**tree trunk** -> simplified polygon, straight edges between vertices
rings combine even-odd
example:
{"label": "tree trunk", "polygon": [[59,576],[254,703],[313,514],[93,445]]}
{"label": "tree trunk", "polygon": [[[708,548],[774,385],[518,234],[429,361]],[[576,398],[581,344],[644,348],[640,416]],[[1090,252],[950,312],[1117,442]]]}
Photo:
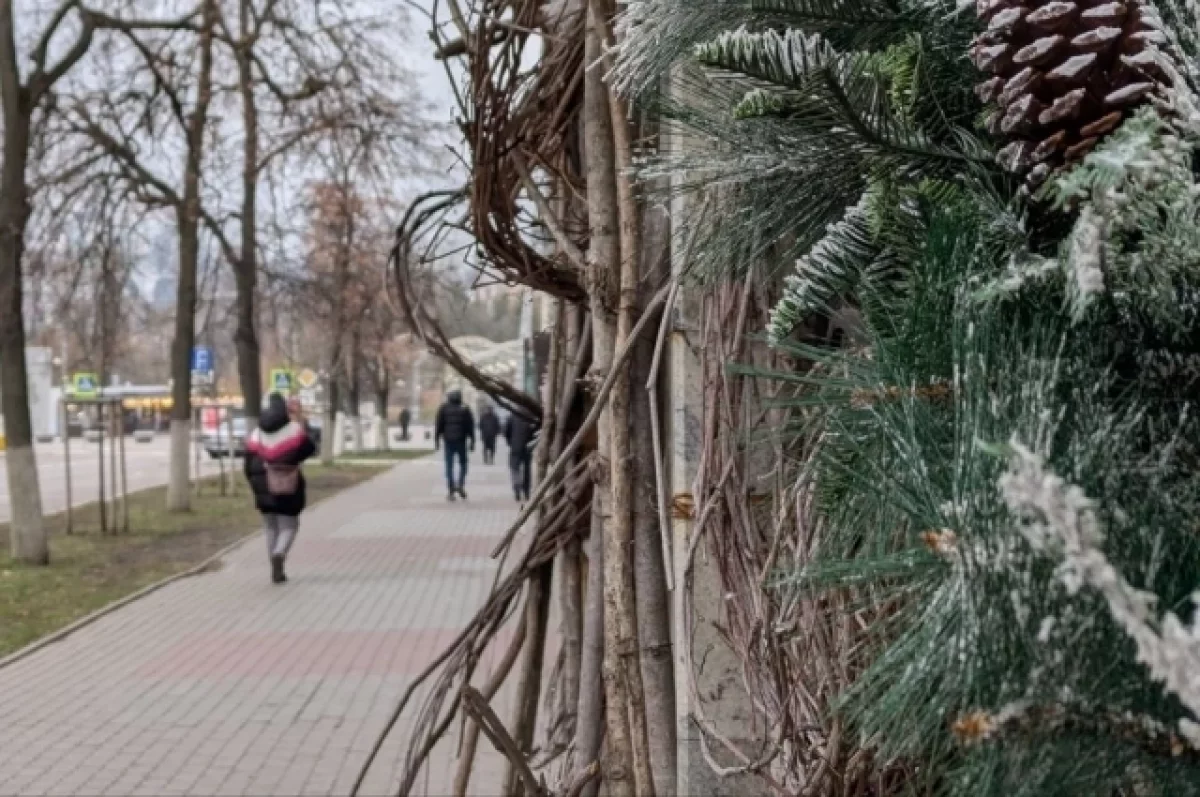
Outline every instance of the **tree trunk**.
{"label": "tree trunk", "polygon": [[386,451],[390,449],[390,445],[388,421],[388,408],[390,393],[390,383],[391,379],[389,370],[381,364],[378,370],[379,376],[379,381],[376,386],[376,409],[379,420],[379,431],[376,441],[376,449],[380,451]]}
{"label": "tree trunk", "polygon": [[[649,736],[646,724],[644,688],[638,644],[638,624],[636,585],[634,569],[634,464],[631,434],[633,387],[630,368],[625,368],[614,384],[611,396],[612,429],[611,436],[612,523],[606,542],[606,616],[617,618],[615,631],[607,624],[606,669],[613,668],[624,681],[628,717],[622,718],[610,711],[608,717],[610,732],[614,724],[623,721],[628,724],[634,765],[635,795],[654,795],[654,782],[649,753]],[[633,165],[626,103],[610,92],[621,243],[621,267],[617,332],[613,349],[620,349],[629,338],[638,315],[638,293],[640,278],[640,250],[637,207],[628,173]]]}
{"label": "tree trunk", "polygon": [[[556,568],[558,573],[561,622],[561,632],[564,660],[563,705],[578,707],[582,661],[583,611],[583,593],[580,540],[573,534],[557,555]],[[583,355],[580,344],[579,308],[567,304],[565,311],[566,356],[560,382],[563,398],[559,403],[559,416],[552,459],[557,459],[561,453],[568,429],[572,400],[575,392],[576,360]],[[573,735],[574,728],[567,726],[564,735]],[[568,737],[553,741],[566,744]],[[578,715],[574,725],[578,728]]]}
{"label": "tree trunk", "polygon": [[356,452],[361,452],[363,447],[363,438],[360,414],[361,400],[361,371],[359,359],[361,355],[361,342],[360,335],[356,332],[352,337],[348,368],[346,376],[347,386],[347,413],[348,421],[351,425],[353,445]]}
{"label": "tree trunk", "polygon": [[342,191],[339,210],[342,216],[344,240],[334,255],[333,291],[331,313],[330,343],[328,369],[328,399],[326,413],[325,431],[323,435],[321,457],[323,464],[332,465],[337,454],[342,448],[344,430],[337,428],[337,420],[341,396],[339,388],[343,356],[343,339],[345,332],[346,298],[354,240],[354,219],[346,194],[347,189],[344,183],[339,186]]}
{"label": "tree trunk", "polygon": [[[661,406],[651,406],[645,387],[649,380],[656,342],[653,335],[646,335],[638,342],[630,368],[634,385],[633,418],[634,471],[636,475],[634,563],[640,648],[651,762],[657,797],[672,797],[677,791],[676,706],[675,676],[672,645],[671,606],[664,566],[659,511],[651,412],[662,414]],[[642,273],[640,305],[645,306],[657,286],[663,284],[669,276],[670,220],[664,209],[642,206],[640,214],[641,244],[639,253]],[[639,140],[647,140],[659,134],[657,125],[643,123]],[[650,321],[650,329],[657,329],[662,317]]]}
{"label": "tree trunk", "polygon": [[204,4],[200,40],[200,66],[196,104],[188,123],[187,145],[182,204],[177,210],[180,261],[172,360],[171,460],[167,498],[169,511],[188,511],[190,507],[189,459],[191,431],[191,354],[195,341],[195,316],[197,301],[197,277],[199,253],[200,187],[204,139],[212,93],[213,41],[215,1],[209,0]]}
{"label": "tree trunk", "polygon": [[0,331],[0,390],[7,448],[7,484],[11,506],[10,539],[12,557],[16,560],[37,565],[49,564],[49,551],[44,524],[29,405],[23,317],[23,272],[24,236],[30,212],[26,174],[30,141],[30,115],[26,93],[20,85],[15,49],[11,3],[0,3],[0,85],[4,114],[3,163],[0,167]]}
{"label": "tree trunk", "polygon": [[[575,766],[577,771],[599,761],[604,731],[604,692],[602,676],[605,640],[603,543],[602,484],[596,484],[593,494],[591,533],[587,543],[586,593],[584,597],[580,670],[580,682],[575,743]],[[581,797],[597,797],[599,782],[594,778],[581,792]]]}
{"label": "tree trunk", "polygon": [[[654,776],[655,793],[659,797],[670,797],[675,794],[677,757],[676,742],[675,687],[671,638],[671,609],[664,571],[650,413],[652,409],[639,388],[633,407],[633,470],[635,474],[635,522],[634,553],[639,647],[645,695],[645,706],[651,766]],[[630,371],[637,387],[644,386],[648,380],[655,342],[648,338],[639,342]]]}
{"label": "tree trunk", "polygon": [[[552,577],[551,564],[544,564],[528,579],[528,590],[525,608],[526,641],[515,697],[515,719],[511,732],[513,739],[527,757],[532,751],[541,687]],[[526,797],[523,783],[516,769],[511,763],[506,765],[503,794],[512,797]]]}
{"label": "tree trunk", "polygon": [[239,75],[239,89],[242,101],[244,133],[242,179],[243,186],[240,255],[233,265],[235,275],[237,322],[235,334],[239,379],[243,395],[248,429],[256,425],[262,404],[261,356],[256,324],[257,248],[256,214],[259,147],[259,127],[249,42],[251,33],[250,0],[241,0],[239,4],[240,30],[244,42],[235,52]]}
{"label": "tree trunk", "polygon": [[[623,654],[629,653],[622,633],[629,630],[619,590],[633,585],[627,577],[631,551],[622,548],[628,541],[619,536],[629,527],[612,513],[629,511],[629,505],[614,506],[615,493],[610,492],[615,468],[611,443],[614,435],[614,405],[611,401],[598,418],[597,479],[594,502],[601,528],[592,531],[601,536],[604,561],[604,635],[603,680],[606,705],[607,756],[603,766],[606,791],[614,797],[632,797],[636,793],[635,766],[629,720],[629,684],[622,667]],[[583,112],[590,241],[588,256],[594,344],[593,380],[598,383],[607,377],[615,351],[619,269],[621,259],[614,145],[608,92],[601,70],[591,69],[586,73]],[[592,64],[600,57],[603,11],[596,0],[589,3],[589,22],[586,33],[585,63]],[[580,721],[587,724],[592,718],[581,713]]]}
{"label": "tree trunk", "polygon": [[336,427],[339,397],[339,380],[331,376],[328,381],[327,391],[328,393],[323,425],[321,444],[321,459],[323,464],[332,465],[336,454],[335,437],[340,431]]}

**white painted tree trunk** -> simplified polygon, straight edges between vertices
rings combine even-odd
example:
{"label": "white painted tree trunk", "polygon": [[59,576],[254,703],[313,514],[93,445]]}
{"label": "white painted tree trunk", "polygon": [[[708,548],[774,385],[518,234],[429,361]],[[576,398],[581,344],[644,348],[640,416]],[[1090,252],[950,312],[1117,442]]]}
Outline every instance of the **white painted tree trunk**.
{"label": "white painted tree trunk", "polygon": [[31,445],[7,448],[7,477],[12,516],[10,525],[11,547],[12,555],[17,561],[41,565],[49,563],[49,549],[44,527],[35,452]]}
{"label": "white painted tree trunk", "polygon": [[324,413],[321,446],[321,459],[323,464],[332,465],[336,455],[337,437],[337,414],[328,410]]}
{"label": "white painted tree trunk", "polygon": [[191,486],[191,422],[186,420],[172,419],[170,426],[170,464],[167,502],[169,511],[178,512],[190,510]]}
{"label": "white painted tree trunk", "polygon": [[342,456],[345,452],[346,424],[346,417],[344,413],[338,412],[335,416],[333,426],[334,437],[333,442],[333,453],[334,457]]}

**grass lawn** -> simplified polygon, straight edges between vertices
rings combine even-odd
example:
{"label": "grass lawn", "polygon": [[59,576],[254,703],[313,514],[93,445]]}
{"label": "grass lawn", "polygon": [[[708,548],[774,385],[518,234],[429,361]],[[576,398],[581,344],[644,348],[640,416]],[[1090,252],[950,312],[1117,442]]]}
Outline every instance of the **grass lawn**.
{"label": "grass lawn", "polygon": [[385,462],[402,461],[416,459],[432,454],[432,449],[421,450],[401,449],[391,449],[380,451],[376,450],[356,452],[349,451],[342,454],[341,459],[349,461],[376,461]]}
{"label": "grass lawn", "polygon": [[[74,517],[75,535],[65,535],[66,514],[48,516],[46,520],[51,536],[51,565],[44,569],[15,564],[8,556],[8,525],[0,525],[0,658],[15,650],[145,586],[198,565],[223,548],[252,532],[260,524],[245,482],[239,479],[237,496],[219,496],[215,480],[205,484],[203,492],[193,498],[193,512],[173,515],[165,510],[165,486],[130,494],[129,534],[100,536],[98,504],[75,508]],[[379,466],[340,464],[330,468],[317,465],[305,468],[309,505],[379,474]]]}

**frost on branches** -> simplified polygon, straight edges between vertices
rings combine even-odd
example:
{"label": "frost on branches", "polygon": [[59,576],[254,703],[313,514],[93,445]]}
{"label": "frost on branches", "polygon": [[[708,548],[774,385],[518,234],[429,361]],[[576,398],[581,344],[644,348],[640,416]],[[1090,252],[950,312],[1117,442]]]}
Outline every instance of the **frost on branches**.
{"label": "frost on branches", "polygon": [[690,0],[629,0],[619,14],[616,22],[617,42],[615,68],[609,76],[610,83],[619,93],[629,96],[637,96],[658,86],[662,75],[695,45],[729,29],[731,19],[738,19],[745,11],[736,5]]}
{"label": "frost on branches", "polygon": [[1095,298],[1108,292],[1116,302],[1149,314],[1169,330],[1182,331],[1186,304],[1178,286],[1200,281],[1200,188],[1193,178],[1191,163],[1193,146],[1164,121],[1154,109],[1142,109],[1075,168],[1052,183],[1048,192],[1059,207],[1080,211],[1061,258],[1067,281],[1067,297],[1076,321],[1083,317]]}
{"label": "frost on branches", "polygon": [[797,262],[794,273],[785,278],[783,295],[772,311],[768,329],[769,339],[774,346],[786,339],[797,326],[813,314],[828,307],[830,301],[854,282],[854,276],[866,266],[879,252],[871,239],[867,212],[869,193],[864,193],[863,197],[849,209],[842,220],[829,226],[824,237],[816,243],[808,254]]}
{"label": "frost on branches", "polygon": [[[1200,623],[1185,624],[1169,610],[1159,619],[1156,614],[1156,595],[1134,588],[1108,560],[1101,548],[1104,540],[1093,502],[1079,488],[1046,469],[1040,457],[1014,440],[1010,468],[1000,479],[1000,489],[1009,508],[1021,518],[1020,532],[1035,551],[1062,557],[1058,572],[1071,595],[1086,587],[1097,591],[1105,601],[1115,621],[1136,644],[1138,660],[1145,665],[1152,679],[1177,698],[1194,718],[1200,718]],[[1200,751],[1200,723],[1184,718],[1179,725],[1180,735]],[[1200,591],[1192,599],[1200,606]]]}

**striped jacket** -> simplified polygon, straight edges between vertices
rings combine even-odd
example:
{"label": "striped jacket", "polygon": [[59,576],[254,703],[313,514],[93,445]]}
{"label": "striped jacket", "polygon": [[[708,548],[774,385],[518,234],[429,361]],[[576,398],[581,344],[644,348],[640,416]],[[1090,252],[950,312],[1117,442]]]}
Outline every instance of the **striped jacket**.
{"label": "striped jacket", "polygon": [[306,426],[267,410],[260,419],[259,426],[250,433],[246,441],[244,471],[255,497],[256,506],[260,512],[296,516],[302,512],[306,503],[306,487],[303,475],[300,476],[298,489],[293,495],[281,496],[272,495],[267,488],[266,470],[268,465],[275,465],[297,467],[316,452],[316,448]]}

